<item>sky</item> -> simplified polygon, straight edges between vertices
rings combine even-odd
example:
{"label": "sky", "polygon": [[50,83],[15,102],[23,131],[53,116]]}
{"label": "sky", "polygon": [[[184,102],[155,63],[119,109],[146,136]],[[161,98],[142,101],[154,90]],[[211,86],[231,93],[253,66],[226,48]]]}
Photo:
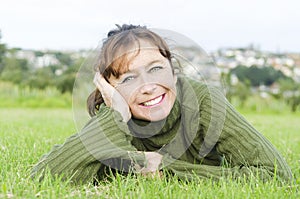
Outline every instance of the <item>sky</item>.
{"label": "sky", "polygon": [[245,47],[251,44],[264,51],[283,52],[300,52],[300,11],[300,0],[294,0],[188,0],[73,0],[0,0],[0,27],[2,38],[0,43],[4,43],[9,47],[19,47],[25,49],[44,50],[48,49],[63,50],[89,49],[97,47],[110,29],[115,28],[115,24],[127,23],[145,25],[150,28],[154,28],[171,30],[184,35],[194,41],[206,51],[213,51],[220,48],[237,47]]}

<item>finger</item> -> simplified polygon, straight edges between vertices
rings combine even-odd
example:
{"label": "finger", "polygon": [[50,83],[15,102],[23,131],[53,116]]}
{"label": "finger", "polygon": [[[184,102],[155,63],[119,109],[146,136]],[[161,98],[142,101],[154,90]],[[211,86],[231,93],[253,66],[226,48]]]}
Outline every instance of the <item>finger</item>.
{"label": "finger", "polygon": [[115,91],[114,89],[107,81],[99,72],[96,72],[94,79],[94,83],[100,92],[103,98],[106,105],[108,106],[112,106],[112,98]]}
{"label": "finger", "polygon": [[99,76],[98,80],[102,88],[106,88],[107,89],[113,90],[113,88],[101,74],[99,74]]}
{"label": "finger", "polygon": [[101,93],[102,91],[102,90],[100,82],[100,73],[98,72],[97,71],[94,77],[93,82],[99,90]]}
{"label": "finger", "polygon": [[100,74],[99,72],[96,72],[94,77],[93,82],[96,83],[98,81]]}
{"label": "finger", "polygon": [[97,87],[101,93],[111,96],[111,95],[113,92],[114,91],[113,88],[102,75],[98,72],[96,72],[94,79],[94,83]]}

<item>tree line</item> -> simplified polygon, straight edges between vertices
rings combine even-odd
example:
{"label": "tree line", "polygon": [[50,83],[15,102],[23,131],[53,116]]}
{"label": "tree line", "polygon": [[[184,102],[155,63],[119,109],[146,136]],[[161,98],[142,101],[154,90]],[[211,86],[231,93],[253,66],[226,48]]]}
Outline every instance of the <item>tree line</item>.
{"label": "tree line", "polygon": [[[73,86],[76,76],[76,74],[84,58],[73,59],[71,53],[55,51],[47,52],[47,54],[52,54],[58,61],[57,63],[48,65],[49,66],[36,68],[26,59],[17,57],[17,53],[22,49],[14,48],[8,49],[5,44],[1,43],[1,33],[0,35],[0,81],[6,81],[11,82],[22,87],[27,87],[40,89],[44,89],[47,87],[56,87],[59,91],[63,93],[68,92],[72,92]],[[39,51],[35,51],[35,57],[41,57],[46,53]],[[8,53],[11,56],[7,56]]]}
{"label": "tree line", "polygon": [[[261,86],[266,86],[269,90],[268,94],[272,96],[274,99],[281,100],[285,101],[289,106],[291,111],[294,112],[300,107],[300,84],[296,82],[291,78],[284,75],[281,71],[277,70],[270,66],[260,67],[254,65],[250,67],[240,65],[230,70],[229,74],[223,74],[227,87],[226,97],[230,102],[233,97],[237,97],[241,103],[241,106],[243,106],[248,98],[253,94],[253,90],[257,92],[258,89],[252,89]],[[239,82],[232,83],[231,79],[232,75],[236,76]],[[276,87],[274,91],[270,91],[270,87]]]}

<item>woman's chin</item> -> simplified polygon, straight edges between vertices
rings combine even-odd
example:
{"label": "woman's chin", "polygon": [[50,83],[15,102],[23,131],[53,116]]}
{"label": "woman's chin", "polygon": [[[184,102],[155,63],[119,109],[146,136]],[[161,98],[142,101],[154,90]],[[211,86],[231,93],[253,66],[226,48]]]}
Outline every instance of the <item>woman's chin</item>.
{"label": "woman's chin", "polygon": [[138,119],[142,119],[142,120],[154,122],[162,120],[168,117],[168,116],[170,112],[170,110],[166,110],[160,109],[161,110],[156,110],[149,113],[150,114],[145,114],[133,115],[134,118]]}

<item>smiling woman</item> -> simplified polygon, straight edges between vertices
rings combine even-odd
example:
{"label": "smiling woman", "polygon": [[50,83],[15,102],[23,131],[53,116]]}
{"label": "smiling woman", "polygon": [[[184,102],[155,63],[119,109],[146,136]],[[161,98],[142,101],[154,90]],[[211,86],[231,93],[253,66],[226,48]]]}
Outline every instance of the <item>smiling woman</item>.
{"label": "smiling woman", "polygon": [[131,25],[123,25],[114,30],[110,31],[101,49],[94,80],[97,89],[88,96],[88,107],[91,118],[81,131],[67,139],[63,145],[55,146],[50,153],[46,154],[34,168],[32,174],[42,180],[47,169],[53,175],[59,175],[76,183],[81,182],[96,182],[110,175],[109,171],[115,172],[156,176],[161,176],[163,171],[169,174],[176,175],[182,179],[194,179],[203,178],[220,179],[224,177],[237,179],[242,178],[256,178],[262,180],[277,179],[281,182],[292,181],[292,175],[290,169],[284,159],[270,142],[240,115],[228,102],[218,89],[175,72],[172,55],[167,44],[160,36],[144,27]]}

